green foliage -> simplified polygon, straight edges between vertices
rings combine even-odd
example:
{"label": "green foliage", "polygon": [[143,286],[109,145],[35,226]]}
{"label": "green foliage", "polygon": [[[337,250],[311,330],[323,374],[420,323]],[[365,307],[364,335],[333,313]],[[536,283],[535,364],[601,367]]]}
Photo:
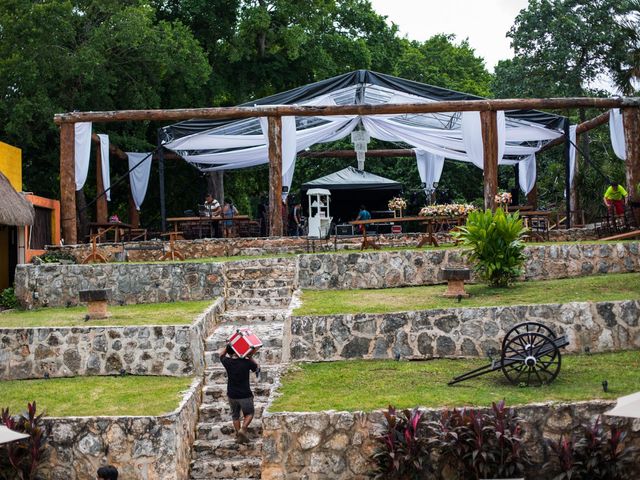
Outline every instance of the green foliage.
{"label": "green foliage", "polygon": [[43,254],[32,259],[32,263],[64,263],[73,264],[77,263],[76,258],[71,253],[60,250],[50,250]]}
{"label": "green foliage", "polygon": [[0,307],[7,309],[12,309],[18,307],[19,303],[14,291],[15,290],[11,287],[5,289],[0,292]]}
{"label": "green foliage", "polygon": [[505,287],[512,283],[521,273],[525,259],[523,253],[525,245],[522,241],[522,237],[526,231],[517,212],[512,214],[507,214],[501,209],[497,209],[494,214],[491,210],[470,212],[466,224],[453,234],[458,239],[462,241],[462,245],[472,249],[466,253],[475,266],[476,271],[492,286],[499,287]]}
{"label": "green foliage", "polygon": [[633,478],[630,471],[633,455],[638,450],[624,442],[628,433],[615,425],[611,425],[609,435],[605,434],[604,429],[598,416],[593,425],[581,425],[582,436],[577,439],[569,432],[562,433],[557,442],[550,439],[545,439],[551,454],[550,461],[544,465],[544,471],[547,476],[556,480],[624,480]]}
{"label": "green foliage", "polygon": [[14,418],[10,415],[9,408],[2,408],[0,416],[0,424],[16,432],[28,434],[29,438],[24,440],[7,444],[6,448],[0,449],[0,479],[32,480],[38,478],[45,478],[40,475],[46,472],[46,461],[48,456],[45,430],[42,419],[45,413],[36,414],[36,401],[27,404],[27,411]]}

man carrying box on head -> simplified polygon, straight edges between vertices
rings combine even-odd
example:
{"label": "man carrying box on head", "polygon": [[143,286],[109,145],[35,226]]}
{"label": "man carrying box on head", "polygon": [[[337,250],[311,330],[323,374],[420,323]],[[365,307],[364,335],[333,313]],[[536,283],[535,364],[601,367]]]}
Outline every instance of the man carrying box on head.
{"label": "man carrying box on head", "polygon": [[[249,376],[251,371],[259,375],[259,366],[251,357],[256,349],[252,349],[242,358],[234,349],[230,343],[219,352],[220,360],[227,372],[228,379],[227,386],[227,394],[231,410],[233,425],[236,432],[236,439],[238,443],[246,443],[249,441],[247,430],[254,416],[254,407],[253,394],[250,387]],[[240,420],[240,412],[242,412],[243,417],[242,426]]]}

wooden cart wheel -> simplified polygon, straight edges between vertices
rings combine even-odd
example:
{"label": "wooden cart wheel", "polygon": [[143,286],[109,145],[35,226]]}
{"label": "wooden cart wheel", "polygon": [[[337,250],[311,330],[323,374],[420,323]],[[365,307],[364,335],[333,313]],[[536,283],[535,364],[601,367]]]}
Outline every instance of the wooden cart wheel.
{"label": "wooden cart wheel", "polygon": [[538,322],[523,322],[513,327],[508,331],[503,340],[501,348],[503,357],[504,357],[504,350],[507,343],[513,337],[522,333],[532,332],[539,333],[547,336],[552,339],[556,339],[556,334],[550,328],[543,324]]}
{"label": "wooden cart wheel", "polygon": [[561,354],[553,339],[546,335],[536,332],[525,332],[514,336],[506,342],[502,354],[502,370],[504,375],[513,385],[540,386],[552,383],[559,373],[561,366]]}

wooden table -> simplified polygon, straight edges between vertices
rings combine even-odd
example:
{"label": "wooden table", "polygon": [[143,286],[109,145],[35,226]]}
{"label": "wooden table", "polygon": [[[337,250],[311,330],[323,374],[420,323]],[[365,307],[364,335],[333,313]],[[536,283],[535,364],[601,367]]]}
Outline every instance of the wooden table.
{"label": "wooden table", "polygon": [[[247,215],[236,215],[232,217],[209,217],[205,216],[191,217],[168,217],[166,220],[174,225],[174,232],[178,232],[180,230],[184,231],[185,229],[179,227],[187,223],[196,223],[200,226],[204,225],[209,227],[210,235],[212,238],[214,235],[214,227],[222,221],[227,221],[238,222],[249,221],[250,217]],[[200,234],[200,238],[202,238],[202,228],[199,229]]]}
{"label": "wooden table", "polygon": [[363,240],[361,250],[368,248],[379,249],[380,247],[371,239],[367,238],[366,225],[380,223],[396,223],[417,222],[427,225],[425,234],[421,236],[417,246],[421,247],[426,244],[430,244],[437,247],[438,243],[434,235],[434,227],[437,223],[449,220],[459,222],[465,218],[463,217],[433,216],[426,217],[424,216],[414,216],[410,217],[401,217],[361,220],[349,222],[350,224],[362,226]]}
{"label": "wooden table", "polygon": [[102,235],[106,235],[110,231],[114,230],[114,241],[118,242],[129,236],[133,227],[132,225],[120,222],[108,222],[104,223],[100,222],[93,222],[89,224],[91,236],[96,235],[96,241],[99,240]]}

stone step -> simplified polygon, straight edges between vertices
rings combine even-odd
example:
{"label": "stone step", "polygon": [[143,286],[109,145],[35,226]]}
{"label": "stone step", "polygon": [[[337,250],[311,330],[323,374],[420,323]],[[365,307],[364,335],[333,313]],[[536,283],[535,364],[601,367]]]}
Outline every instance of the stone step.
{"label": "stone step", "polygon": [[[254,375],[250,375],[250,382],[253,389],[253,385],[271,385],[279,378],[283,368],[281,365],[265,365],[261,367],[261,371],[258,378]],[[222,365],[218,363],[218,365],[205,369],[205,385],[226,385],[227,381],[227,375],[226,371]]]}
{"label": "stone step", "polygon": [[[202,404],[199,409],[200,414],[199,417],[199,421],[207,423],[212,422],[225,422],[231,420],[231,411],[227,401],[219,402],[207,404]],[[255,417],[261,417],[266,404],[265,402],[254,401]]]}
{"label": "stone step", "polygon": [[249,443],[244,444],[236,442],[235,434],[228,438],[216,440],[196,440],[192,447],[192,460],[198,460],[209,461],[223,458],[256,457],[260,456],[262,451],[262,438],[249,437]]}
{"label": "stone step", "polygon": [[219,479],[255,479],[260,478],[262,458],[258,457],[249,457],[245,458],[225,459],[206,461],[194,460],[191,464],[190,478],[193,480]]}
{"label": "stone step", "polygon": [[[235,439],[235,431],[231,422],[206,422],[198,423],[196,430],[196,438],[199,440],[214,440]],[[254,439],[261,438],[262,434],[262,426],[260,421],[255,421],[249,426],[248,431],[250,439]]]}
{"label": "stone step", "polygon": [[227,268],[225,273],[227,281],[246,280],[269,279],[285,280],[294,282],[296,273],[295,268],[287,265],[273,265],[275,266],[261,267],[253,266],[239,267],[235,266]]}
{"label": "stone step", "polygon": [[227,288],[227,299],[232,298],[248,299],[255,298],[291,298],[293,291],[291,287],[256,288],[250,287],[245,287],[243,288]]}
{"label": "stone step", "polygon": [[236,310],[229,310],[220,316],[220,321],[223,323],[248,324],[270,322],[284,322],[288,315],[288,311],[282,308],[264,309],[259,309],[255,309],[234,311]]}
{"label": "stone step", "polygon": [[257,298],[239,298],[227,297],[225,301],[227,309],[238,310],[246,309],[249,310],[254,308],[275,307],[287,308],[291,301],[291,296],[278,296],[280,297]]}
{"label": "stone step", "polygon": [[292,281],[285,279],[276,279],[270,278],[264,279],[260,278],[258,279],[236,280],[229,280],[226,284],[227,289],[261,288],[279,288],[286,287],[293,288],[294,286]]}
{"label": "stone step", "polygon": [[[227,396],[226,385],[212,385],[203,387],[203,404],[210,404],[223,401],[227,401]],[[271,390],[271,385],[251,385],[251,389],[254,396],[254,402],[266,402],[270,396]]]}

